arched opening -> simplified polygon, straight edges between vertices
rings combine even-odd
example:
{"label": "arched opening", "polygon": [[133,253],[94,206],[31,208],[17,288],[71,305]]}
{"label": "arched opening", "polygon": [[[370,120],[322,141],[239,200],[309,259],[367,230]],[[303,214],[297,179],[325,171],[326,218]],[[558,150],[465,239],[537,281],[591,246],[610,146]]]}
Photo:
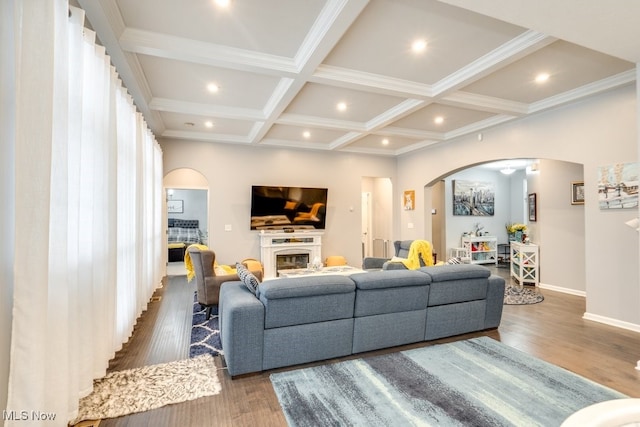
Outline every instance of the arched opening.
{"label": "arched opening", "polygon": [[[425,231],[429,232],[438,252],[449,256],[455,248],[461,247],[461,236],[479,226],[483,232],[496,237],[498,243],[508,243],[507,223],[526,223],[531,241],[540,246],[540,286],[586,296],[585,233],[584,205],[572,204],[572,183],[584,181],[583,164],[547,159],[526,160],[509,160],[469,165],[438,178],[425,186]],[[495,192],[494,215],[455,215],[453,206],[455,181],[478,182],[488,184]],[[528,202],[532,194],[536,195],[536,215],[530,216]],[[507,176],[499,171],[509,161],[515,171]]]}

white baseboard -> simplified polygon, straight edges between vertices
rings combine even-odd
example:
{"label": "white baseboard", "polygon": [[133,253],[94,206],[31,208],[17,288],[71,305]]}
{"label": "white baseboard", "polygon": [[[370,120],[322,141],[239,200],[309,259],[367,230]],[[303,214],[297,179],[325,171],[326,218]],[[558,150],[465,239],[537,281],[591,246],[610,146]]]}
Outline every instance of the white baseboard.
{"label": "white baseboard", "polygon": [[640,325],[615,319],[586,312],[583,314],[583,319],[597,322],[620,328],[640,333]]}
{"label": "white baseboard", "polygon": [[540,283],[539,284],[538,286],[542,289],[546,289],[554,291],[578,296],[582,297],[586,297],[586,291],[581,291],[573,289],[560,287],[552,285]]}

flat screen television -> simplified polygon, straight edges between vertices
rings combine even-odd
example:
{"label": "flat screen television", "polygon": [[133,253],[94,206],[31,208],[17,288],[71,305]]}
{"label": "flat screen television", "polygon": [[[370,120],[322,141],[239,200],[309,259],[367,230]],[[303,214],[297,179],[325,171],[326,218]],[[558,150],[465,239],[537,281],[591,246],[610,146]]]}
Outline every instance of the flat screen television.
{"label": "flat screen television", "polygon": [[326,222],[326,209],[328,188],[290,187],[265,186],[253,185],[251,192],[251,230],[300,230],[309,229],[324,230]]}

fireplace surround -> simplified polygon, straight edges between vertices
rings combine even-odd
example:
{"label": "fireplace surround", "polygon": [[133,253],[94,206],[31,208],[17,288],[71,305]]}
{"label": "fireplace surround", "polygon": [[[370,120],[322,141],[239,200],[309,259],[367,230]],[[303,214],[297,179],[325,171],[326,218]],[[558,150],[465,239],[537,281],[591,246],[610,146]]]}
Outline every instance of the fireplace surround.
{"label": "fireplace surround", "polygon": [[314,230],[306,231],[298,230],[294,232],[282,232],[276,231],[270,232],[265,230],[260,232],[261,260],[264,266],[264,278],[273,278],[277,277],[278,262],[278,256],[281,262],[281,267],[290,268],[305,268],[307,262],[311,262],[316,258],[321,259],[321,249],[323,232]]}

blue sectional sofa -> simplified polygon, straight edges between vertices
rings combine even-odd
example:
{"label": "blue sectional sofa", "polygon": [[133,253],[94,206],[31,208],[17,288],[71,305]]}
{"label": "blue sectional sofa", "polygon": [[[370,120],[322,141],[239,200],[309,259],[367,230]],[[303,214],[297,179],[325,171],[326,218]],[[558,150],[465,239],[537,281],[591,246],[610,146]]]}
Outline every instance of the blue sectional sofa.
{"label": "blue sectional sofa", "polygon": [[221,341],[229,374],[233,376],[349,355],[362,352],[451,336],[498,327],[502,315],[505,281],[482,266],[462,264],[419,268],[419,270],[396,270],[359,273],[348,276],[328,275],[273,279],[261,282],[255,295],[241,282],[226,282],[221,286],[219,306]]}

